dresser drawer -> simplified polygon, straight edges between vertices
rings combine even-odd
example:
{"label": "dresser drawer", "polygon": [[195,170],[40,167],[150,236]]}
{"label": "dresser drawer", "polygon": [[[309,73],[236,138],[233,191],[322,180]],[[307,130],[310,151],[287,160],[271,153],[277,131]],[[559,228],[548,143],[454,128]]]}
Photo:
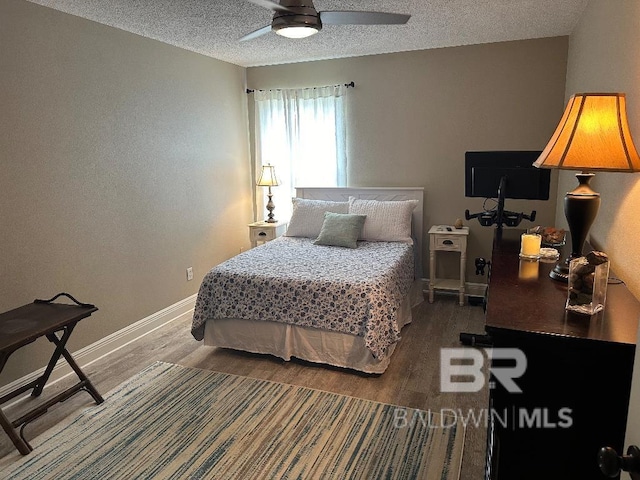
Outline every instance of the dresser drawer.
{"label": "dresser drawer", "polygon": [[287,226],[287,222],[276,222],[272,223],[262,222],[255,222],[248,225],[250,241],[253,247],[257,246],[258,242],[263,243],[273,240],[286,232]]}
{"label": "dresser drawer", "polygon": [[250,241],[254,242],[255,241],[268,241],[272,240],[276,238],[276,229],[269,227],[265,228],[253,227],[250,230]]}
{"label": "dresser drawer", "polygon": [[433,239],[434,241],[432,248],[436,250],[447,251],[461,251],[463,239],[458,235],[436,234]]}

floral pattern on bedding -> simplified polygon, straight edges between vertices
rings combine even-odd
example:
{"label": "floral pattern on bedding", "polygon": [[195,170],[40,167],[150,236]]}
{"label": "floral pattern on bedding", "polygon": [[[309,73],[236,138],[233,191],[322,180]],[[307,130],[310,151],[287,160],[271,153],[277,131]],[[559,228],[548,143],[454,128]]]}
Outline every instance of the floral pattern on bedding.
{"label": "floral pattern on bedding", "polygon": [[230,259],[212,269],[204,278],[197,297],[192,324],[192,334],[198,341],[203,338],[205,321],[223,318],[233,318],[273,321],[316,328],[362,336],[375,358],[385,358],[388,347],[399,340],[399,329],[396,322],[396,313],[403,299],[409,291],[414,278],[413,245],[396,242],[358,242],[357,249],[315,245],[310,238],[280,237]]}

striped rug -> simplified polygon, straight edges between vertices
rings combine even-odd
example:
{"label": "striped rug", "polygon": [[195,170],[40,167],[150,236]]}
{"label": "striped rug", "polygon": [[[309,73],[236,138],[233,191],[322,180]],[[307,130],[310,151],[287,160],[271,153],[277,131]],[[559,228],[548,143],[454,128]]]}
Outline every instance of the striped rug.
{"label": "striped rug", "polygon": [[458,479],[464,438],[464,428],[445,421],[435,413],[403,408],[311,389],[157,362],[107,395],[104,404],[90,407],[74,418],[68,419],[31,442],[35,449],[30,455],[16,459],[0,471],[0,478],[23,479],[270,479]]}

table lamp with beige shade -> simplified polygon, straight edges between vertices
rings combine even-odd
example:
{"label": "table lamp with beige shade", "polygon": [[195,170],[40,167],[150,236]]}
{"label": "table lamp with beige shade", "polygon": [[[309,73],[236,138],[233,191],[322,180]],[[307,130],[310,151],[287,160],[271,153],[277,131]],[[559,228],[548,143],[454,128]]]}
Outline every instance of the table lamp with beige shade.
{"label": "table lamp with beige shade", "polygon": [[549,275],[555,280],[568,282],[569,260],[582,256],[582,249],[600,206],[600,195],[591,188],[589,183],[595,171],[628,172],[640,172],[640,158],[634,145],[627,119],[625,93],[578,93],[570,98],[560,122],[545,149],[533,165],[542,168],[556,168],[582,171],[576,174],[579,184],[573,191],[567,193],[564,200],[564,210],[571,235],[572,245],[571,252],[566,261],[559,263]]}
{"label": "table lamp with beige shade", "polygon": [[262,166],[261,172],[256,186],[268,187],[268,202],[266,206],[268,213],[267,223],[276,223],[277,221],[274,217],[273,210],[275,209],[275,205],[272,200],[271,186],[278,186],[280,183],[275,172],[275,167],[270,164]]}

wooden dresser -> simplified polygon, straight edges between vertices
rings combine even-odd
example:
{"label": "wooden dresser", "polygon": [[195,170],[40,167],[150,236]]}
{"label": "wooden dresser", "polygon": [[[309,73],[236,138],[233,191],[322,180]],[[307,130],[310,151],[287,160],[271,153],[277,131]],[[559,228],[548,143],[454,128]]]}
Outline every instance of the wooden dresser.
{"label": "wooden dresser", "polygon": [[[490,416],[487,455],[487,478],[503,480],[548,479],[604,480],[597,464],[597,453],[602,446],[610,446],[622,453],[626,425],[640,305],[623,284],[608,284],[605,310],[589,318],[564,311],[568,287],[549,278],[554,263],[522,264],[518,257],[520,230],[505,230],[494,239],[486,307],[486,331],[492,338],[494,348],[518,348],[526,354],[527,366],[525,373],[515,380],[523,393],[512,393],[493,377],[490,398]],[[515,363],[503,360],[493,360],[495,367],[509,367]]]}

